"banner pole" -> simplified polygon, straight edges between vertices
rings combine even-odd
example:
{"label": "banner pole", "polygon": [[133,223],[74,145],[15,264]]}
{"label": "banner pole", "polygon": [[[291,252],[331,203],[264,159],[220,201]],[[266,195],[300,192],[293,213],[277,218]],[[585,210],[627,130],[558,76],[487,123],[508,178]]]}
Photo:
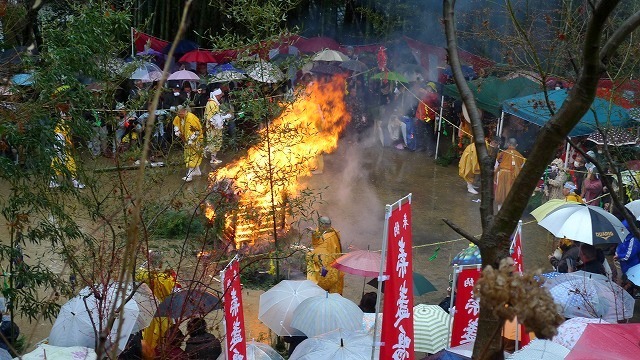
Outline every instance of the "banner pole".
{"label": "banner pole", "polygon": [[441,98],[440,110],[439,114],[438,123],[438,128],[437,126],[438,131],[436,144],[435,155],[435,160],[439,159],[438,158],[438,152],[440,140],[442,123],[442,116],[444,100],[444,94]]}
{"label": "banner pole", "polygon": [[131,46],[131,57],[133,58],[135,54],[135,47],[134,32],[134,28],[132,27],[130,27]]}
{"label": "banner pole", "polygon": [[371,360],[374,360],[376,347],[381,346],[381,342],[377,342],[378,333],[378,325],[380,310],[380,306],[382,294],[382,287],[385,275],[384,274],[386,263],[386,257],[388,237],[388,225],[392,210],[392,206],[387,204],[385,207],[385,217],[383,229],[383,237],[381,249],[381,262],[379,271],[377,293],[375,309],[376,311],[374,321],[374,328],[372,348],[371,356]]}

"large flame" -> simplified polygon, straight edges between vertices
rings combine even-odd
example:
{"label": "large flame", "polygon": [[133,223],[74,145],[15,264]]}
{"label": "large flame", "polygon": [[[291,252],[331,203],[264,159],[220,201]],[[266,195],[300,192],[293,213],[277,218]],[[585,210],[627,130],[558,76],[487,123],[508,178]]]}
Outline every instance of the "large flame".
{"label": "large flame", "polygon": [[[209,174],[209,180],[211,184],[222,179],[233,179],[236,187],[241,191],[240,207],[251,208],[254,213],[244,219],[237,217],[236,240],[254,238],[258,235],[249,233],[258,230],[255,226],[247,227],[244,223],[253,221],[259,223],[261,215],[269,214],[274,207],[279,208],[285,197],[295,195],[299,190],[298,177],[310,175],[317,164],[316,159],[318,155],[334,151],[337,147],[339,135],[351,119],[344,101],[344,90],[345,78],[337,76],[330,80],[318,81],[309,84],[293,103],[287,106],[281,115],[260,130],[262,142],[249,149],[246,156]],[[266,228],[263,224],[257,228]]]}

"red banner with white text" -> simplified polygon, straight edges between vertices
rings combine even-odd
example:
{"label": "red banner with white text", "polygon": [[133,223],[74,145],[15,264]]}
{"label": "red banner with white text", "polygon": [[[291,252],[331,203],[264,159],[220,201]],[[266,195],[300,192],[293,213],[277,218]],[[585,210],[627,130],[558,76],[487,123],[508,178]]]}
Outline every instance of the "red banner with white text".
{"label": "red banner with white text", "polygon": [[381,336],[382,342],[380,352],[380,359],[407,360],[415,358],[414,349],[413,302],[412,244],[411,219],[411,209],[410,202],[405,203],[401,201],[396,209],[392,210],[387,220],[387,241],[386,270],[385,275],[389,277],[384,283],[384,294],[383,319]]}
{"label": "red banner with white text", "polygon": [[522,225],[520,221],[516,230],[514,236],[511,246],[511,256],[514,261],[515,272],[522,274],[523,272],[523,261],[521,233],[522,233]]}
{"label": "red banner with white text", "polygon": [[476,339],[480,306],[479,301],[473,297],[473,289],[480,276],[480,269],[477,267],[464,268],[457,274],[455,297],[453,312],[453,324],[451,334],[451,342],[450,347],[454,347],[460,345],[468,343],[473,343]]}
{"label": "red banner with white text", "polygon": [[239,266],[239,260],[233,259],[221,276],[224,302],[224,313],[226,334],[226,359],[246,359],[247,354],[244,321]]}

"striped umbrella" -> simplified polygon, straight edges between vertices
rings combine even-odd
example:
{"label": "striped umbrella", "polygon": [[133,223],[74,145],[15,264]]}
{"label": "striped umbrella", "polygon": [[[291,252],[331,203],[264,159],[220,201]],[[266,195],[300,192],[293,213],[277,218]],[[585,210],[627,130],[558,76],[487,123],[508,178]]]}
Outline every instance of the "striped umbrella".
{"label": "striped umbrella", "polygon": [[556,237],[561,238],[565,237],[572,240],[592,245],[601,244],[615,244],[619,243],[626,237],[629,232],[621,222],[612,214],[599,207],[576,204],[574,205],[566,205],[550,213],[543,219],[538,224],[546,229]]}
{"label": "striped umbrella", "polygon": [[355,331],[361,329],[363,316],[363,311],[356,304],[336,293],[326,293],[326,295],[310,297],[302,301],[296,308],[293,313],[293,318],[290,326],[301,331],[308,337],[312,337],[336,329],[341,329]]}
{"label": "striped umbrella", "polygon": [[415,351],[425,352],[433,354],[445,348],[447,344],[450,322],[450,315],[443,310],[440,306],[436,305],[417,304],[414,308]]}

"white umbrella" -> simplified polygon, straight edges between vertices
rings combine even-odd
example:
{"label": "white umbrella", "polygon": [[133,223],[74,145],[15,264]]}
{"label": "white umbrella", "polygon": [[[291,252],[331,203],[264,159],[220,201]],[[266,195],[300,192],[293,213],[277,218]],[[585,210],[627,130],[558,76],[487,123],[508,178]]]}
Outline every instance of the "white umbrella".
{"label": "white umbrella", "polygon": [[550,213],[543,219],[539,221],[539,225],[547,229],[555,236],[561,238],[565,237],[572,240],[589,244],[613,244],[621,242],[627,235],[628,231],[622,223],[615,216],[601,208],[596,206],[576,205],[566,205]]}
{"label": "white umbrella", "polygon": [[246,77],[243,73],[227,70],[220,72],[213,75],[209,81],[209,83],[222,82],[227,82],[246,79]]}
{"label": "white umbrella", "polygon": [[630,210],[632,214],[636,217],[636,220],[640,220],[640,200],[635,200],[626,204],[625,207]]}
{"label": "white umbrella", "polygon": [[[268,345],[263,343],[253,341],[249,341],[246,343],[247,349],[247,355],[246,360],[284,360],[284,358],[276,351]],[[225,360],[225,349],[217,359],[218,360]]]}
{"label": "white umbrella", "polygon": [[98,358],[93,348],[78,346],[64,347],[48,345],[49,344],[40,344],[37,348],[30,352],[21,356],[20,359],[25,360],[40,360],[44,359],[51,360],[66,360],[70,359],[77,360],[94,360]]}
{"label": "white umbrella", "polygon": [[[79,295],[71,299],[63,305],[49,335],[49,344],[62,347],[79,346],[95,348],[96,334],[100,332],[106,324],[110,312],[114,306],[118,307],[122,300],[117,291],[115,284],[109,284],[108,286],[96,285],[96,292],[104,290],[100,297],[104,300],[100,301],[94,296],[93,290],[88,287],[80,291]],[[136,325],[141,310],[133,299],[124,304],[124,310],[121,321],[118,315],[107,338],[107,352],[111,346],[116,346],[121,352],[126,346],[129,336]]]}
{"label": "white umbrella", "polygon": [[156,81],[161,79],[162,75],[162,69],[156,65],[152,63],[148,62],[144,62],[131,74],[130,79],[137,80],[141,80],[144,82],[151,82]]}
{"label": "white umbrella", "polygon": [[180,70],[171,74],[168,78],[168,80],[180,80],[199,81],[200,77],[195,73],[191,71],[185,70]]}
{"label": "white umbrella", "polygon": [[640,286],[640,264],[638,264],[628,269],[626,275],[629,280],[635,284],[635,285]]}
{"label": "white umbrella", "polygon": [[363,312],[356,304],[336,293],[326,293],[326,295],[311,297],[306,299],[300,303],[293,313],[293,319],[290,326],[304,333],[307,337],[311,337],[337,329],[342,329],[354,331],[360,329],[362,325]]}
{"label": "white umbrella", "polygon": [[450,322],[450,315],[437,305],[417,304],[414,308],[413,316],[414,320],[414,328],[415,338],[414,349],[417,351],[434,354],[446,347],[448,338]]}
{"label": "white umbrella", "polygon": [[589,323],[608,323],[600,319],[580,317],[576,317],[567,320],[558,327],[558,333],[550,340],[565,347],[571,351]]}
{"label": "white umbrella", "polygon": [[570,273],[563,273],[547,280],[543,285],[548,289],[559,308],[559,313],[567,318],[581,317],[594,318],[599,318],[615,324],[618,320],[630,319],[633,315],[635,301],[631,295],[618,285],[610,280],[606,276],[582,271]]}
{"label": "white umbrella", "polygon": [[[138,305],[139,313],[131,333],[135,333],[149,326],[157,310],[157,301],[148,285],[143,282],[138,288],[135,293],[132,300]],[[126,292],[130,294],[130,289]]]}
{"label": "white umbrella", "polygon": [[289,359],[292,360],[318,360],[322,359],[341,360],[367,360],[371,359],[371,353],[373,342],[372,336],[366,333],[337,329],[302,341],[295,349]]}
{"label": "white umbrella", "polygon": [[507,357],[507,359],[520,360],[540,359],[551,360],[556,360],[564,359],[569,353],[569,349],[566,348],[549,340],[533,339],[527,346]]}
{"label": "white umbrella", "polygon": [[246,70],[248,76],[253,79],[265,83],[276,83],[280,81],[284,80],[285,76],[279,68],[272,64],[264,61],[259,61],[259,62],[249,65]]}
{"label": "white umbrella", "polygon": [[313,61],[332,61],[341,62],[349,60],[348,56],[340,52],[335,50],[326,49],[319,52],[313,57]]}
{"label": "white umbrella", "polygon": [[295,329],[290,326],[295,308],[304,300],[310,297],[317,296],[322,296],[326,291],[310,280],[284,280],[279,283],[260,296],[258,319],[279,336],[303,336],[304,334],[299,330]]}

